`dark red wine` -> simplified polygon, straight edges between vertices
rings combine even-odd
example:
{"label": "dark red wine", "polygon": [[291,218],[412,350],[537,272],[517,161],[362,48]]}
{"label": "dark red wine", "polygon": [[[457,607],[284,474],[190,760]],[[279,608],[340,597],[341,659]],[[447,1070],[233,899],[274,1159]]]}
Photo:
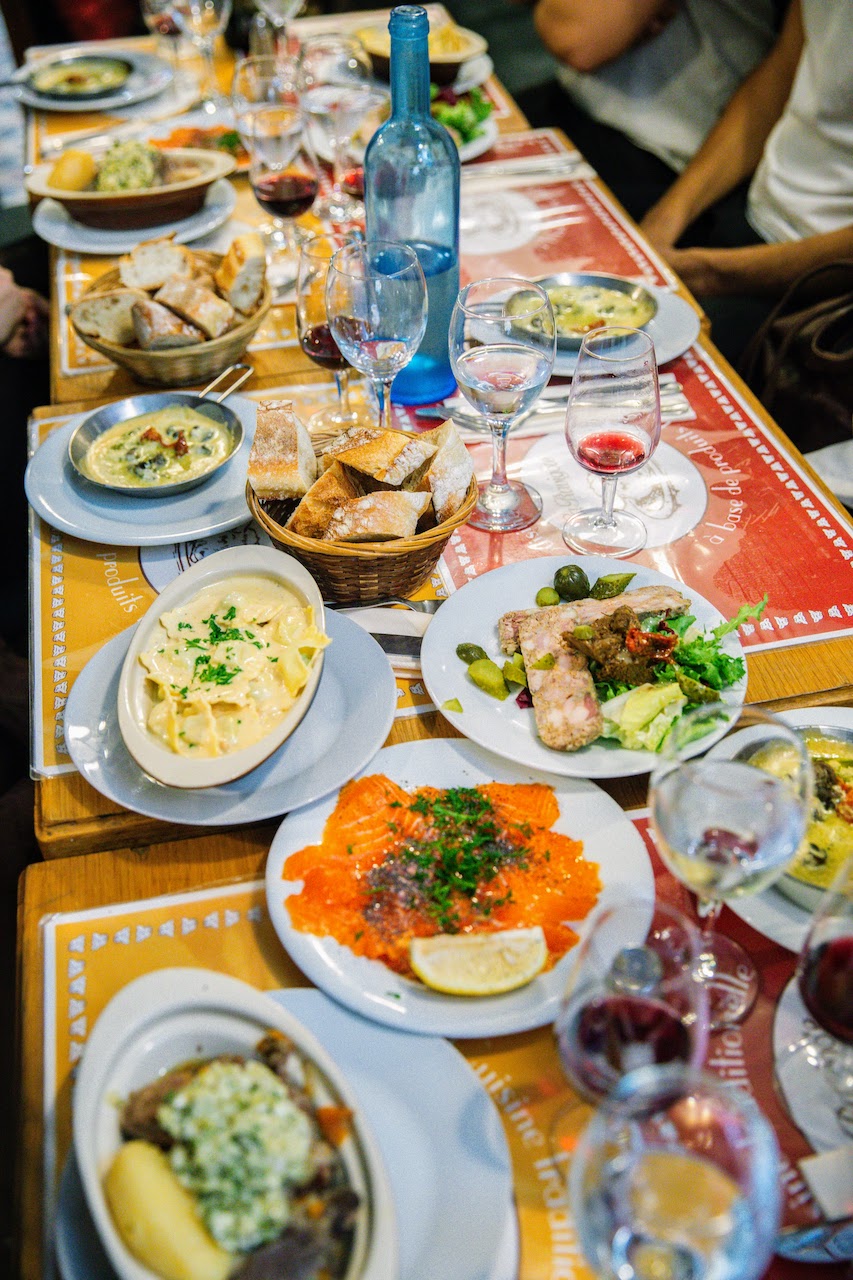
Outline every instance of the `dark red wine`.
{"label": "dark red wine", "polygon": [[818,1023],[832,1035],[853,1045],[853,937],[841,937],[820,945],[807,954],[799,979],[800,991],[806,1007]]}
{"label": "dark red wine", "polygon": [[692,1056],[692,1043],[689,1029],[670,1008],[659,1002],[642,996],[614,995],[593,1000],[575,1011],[558,1031],[558,1047],[568,1076],[582,1094],[594,1102],[607,1097],[626,1073],[642,1066],[678,1062],[689,1063]]}
{"label": "dark red wine", "polygon": [[364,194],[364,178],[362,166],[354,166],[343,173],[340,180],[340,186],[345,193],[356,198],[362,198]]}
{"label": "dark red wine", "polygon": [[281,217],[296,217],[307,212],[311,207],[316,197],[319,185],[317,178],[307,173],[265,174],[253,183],[253,190],[258,201],[275,215]]}
{"label": "dark red wine", "polygon": [[300,332],[300,344],[303,351],[311,360],[325,368],[336,370],[343,370],[346,366],[346,362],[343,358],[327,323],[321,323]]}
{"label": "dark red wine", "polygon": [[649,449],[648,442],[639,440],[627,433],[614,430],[595,432],[586,436],[576,445],[577,460],[589,470],[599,474],[611,474],[631,470],[642,464],[648,455]]}

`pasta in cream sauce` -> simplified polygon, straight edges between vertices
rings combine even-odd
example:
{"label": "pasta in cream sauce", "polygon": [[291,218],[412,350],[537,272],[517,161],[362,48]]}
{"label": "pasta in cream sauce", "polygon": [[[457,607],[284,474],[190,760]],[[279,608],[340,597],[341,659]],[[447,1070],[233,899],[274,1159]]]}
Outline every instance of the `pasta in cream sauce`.
{"label": "pasta in cream sauce", "polygon": [[155,703],[147,719],[148,730],[178,755],[197,758],[222,756],[251,745],[270,733],[295,703],[321,650],[330,642],[314,620],[313,611],[282,583],[259,575],[245,575],[206,587],[180,607],[163,614],[150,645],[139,657],[154,688]]}

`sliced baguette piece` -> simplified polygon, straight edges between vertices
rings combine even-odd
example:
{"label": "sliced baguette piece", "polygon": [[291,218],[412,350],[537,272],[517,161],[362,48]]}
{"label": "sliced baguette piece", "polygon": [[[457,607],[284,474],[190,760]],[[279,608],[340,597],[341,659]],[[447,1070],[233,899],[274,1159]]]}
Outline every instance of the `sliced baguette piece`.
{"label": "sliced baguette piece", "polygon": [[286,523],[285,527],[292,532],[303,537],[321,539],[337,509],[360,496],[360,492],[347,471],[334,460],[312,485]]}
{"label": "sliced baguette piece", "polygon": [[123,346],[131,344],[136,340],[131,308],[135,303],[148,301],[148,295],[138,288],[107,292],[81,300],[73,307],[72,314],[76,326],[87,335]]}
{"label": "sliced baguette piece", "polygon": [[428,434],[412,439],[400,432],[388,430],[376,437],[358,444],[335,455],[340,462],[381,482],[396,486],[402,485],[408,477],[418,470],[426,460],[433,456],[437,447]]}
{"label": "sliced baguette piece", "polygon": [[300,498],[306,494],[314,482],[318,470],[312,443],[308,431],[295,415],[290,400],[259,401],[257,412],[257,424],[248,464],[248,480],[257,496],[262,499]]}
{"label": "sliced baguette piece", "polygon": [[215,283],[220,293],[234,309],[245,315],[252,313],[257,307],[263,294],[266,271],[266,258],[263,240],[257,232],[250,232],[235,237],[215,274]]}
{"label": "sliced baguette piece", "polygon": [[320,449],[319,460],[321,470],[329,467],[338,455],[356,446],[377,438],[381,433],[378,427],[358,425],[346,430]]}
{"label": "sliced baguette piece", "polygon": [[323,536],[324,541],[362,542],[385,541],[392,539],[412,537],[415,533],[418,520],[430,504],[429,494],[401,491],[382,491],[368,494],[345,503],[335,511]]}
{"label": "sliced baguette piece", "polygon": [[160,288],[168,278],[174,276],[191,277],[194,271],[195,263],[194,254],[184,246],[174,244],[172,235],[152,241],[146,241],[136,245],[130,254],[122,256],[119,260],[120,279],[125,286],[153,291]]}
{"label": "sliced baguette piece", "polygon": [[202,285],[181,276],[171,276],[155,294],[155,300],[169,307],[185,320],[201,329],[212,339],[217,338],[232,326],[236,315],[230,304]]}
{"label": "sliced baguette piece", "polygon": [[143,300],[134,303],[131,310],[134,332],[140,348],[144,350],[163,350],[200,344],[206,340],[206,336],[202,330],[182,319],[171,310],[145,295]]}
{"label": "sliced baguette piece", "polygon": [[436,519],[439,524],[452,517],[464,502],[474,471],[470,454],[462,441],[452,420],[448,420],[431,433],[431,438],[438,448],[417,480],[417,489],[431,492]]}

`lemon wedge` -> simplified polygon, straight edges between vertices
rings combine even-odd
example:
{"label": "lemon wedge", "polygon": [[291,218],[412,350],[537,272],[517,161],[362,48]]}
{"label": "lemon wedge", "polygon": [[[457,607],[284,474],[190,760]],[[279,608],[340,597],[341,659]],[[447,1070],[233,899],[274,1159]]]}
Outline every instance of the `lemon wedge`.
{"label": "lemon wedge", "polygon": [[513,990],[531,981],[544,967],[547,957],[547,948],[542,927],[536,926],[488,933],[466,934],[441,934],[426,938],[415,938],[410,944],[410,963],[415,974],[429,987],[448,994],[467,996],[484,996],[498,994]]}

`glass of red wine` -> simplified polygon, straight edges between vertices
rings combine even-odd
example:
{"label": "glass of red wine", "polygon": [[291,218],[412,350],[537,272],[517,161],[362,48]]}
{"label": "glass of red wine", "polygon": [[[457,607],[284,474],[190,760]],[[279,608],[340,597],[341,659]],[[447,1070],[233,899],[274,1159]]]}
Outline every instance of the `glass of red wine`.
{"label": "glass of red wine", "polygon": [[582,509],[569,517],[562,530],[565,543],[578,553],[627,557],[643,547],[648,532],[639,516],[614,508],[618,475],[636,471],[649,459],[659,442],[661,426],[658,374],[653,342],[645,332],[631,328],[604,327],[586,335],[580,348],[566,414],[566,439],[573,457],[585,470],[601,478],[602,496],[601,508]]}
{"label": "glass of red wine", "polygon": [[297,283],[296,314],[298,335],[302,351],[315,363],[334,374],[338,398],[337,406],[320,410],[310,418],[309,426],[315,442],[325,436],[330,438],[366,419],[351,406],[349,396],[350,367],[340,350],[331,330],[326,307],[326,286],[330,263],[337,250],[350,242],[345,235],[319,234],[304,241],[301,247]]}
{"label": "glass of red wine", "polygon": [[489,482],[480,484],[478,501],[467,523],[486,532],[504,533],[526,528],[540,519],[542,498],[535,490],[507,476],[506,457],[507,436],[516,418],[533,405],[550,378],[555,355],[555,322],[551,301],[542,285],[516,278],[490,278],[468,284],[459,293],[450,319],[449,352],[452,369],[464,397],[485,417],[492,435],[492,474]]}
{"label": "glass of red wine", "polygon": [[776,1069],[783,1091],[788,1098],[799,1096],[807,1099],[819,1091],[829,1095],[828,1100],[842,1133],[848,1138],[853,1137],[853,859],[852,855],[841,868],[835,880],[824,896],[811,924],[797,964],[796,983],[804,1007],[800,1035],[777,1060]]}

